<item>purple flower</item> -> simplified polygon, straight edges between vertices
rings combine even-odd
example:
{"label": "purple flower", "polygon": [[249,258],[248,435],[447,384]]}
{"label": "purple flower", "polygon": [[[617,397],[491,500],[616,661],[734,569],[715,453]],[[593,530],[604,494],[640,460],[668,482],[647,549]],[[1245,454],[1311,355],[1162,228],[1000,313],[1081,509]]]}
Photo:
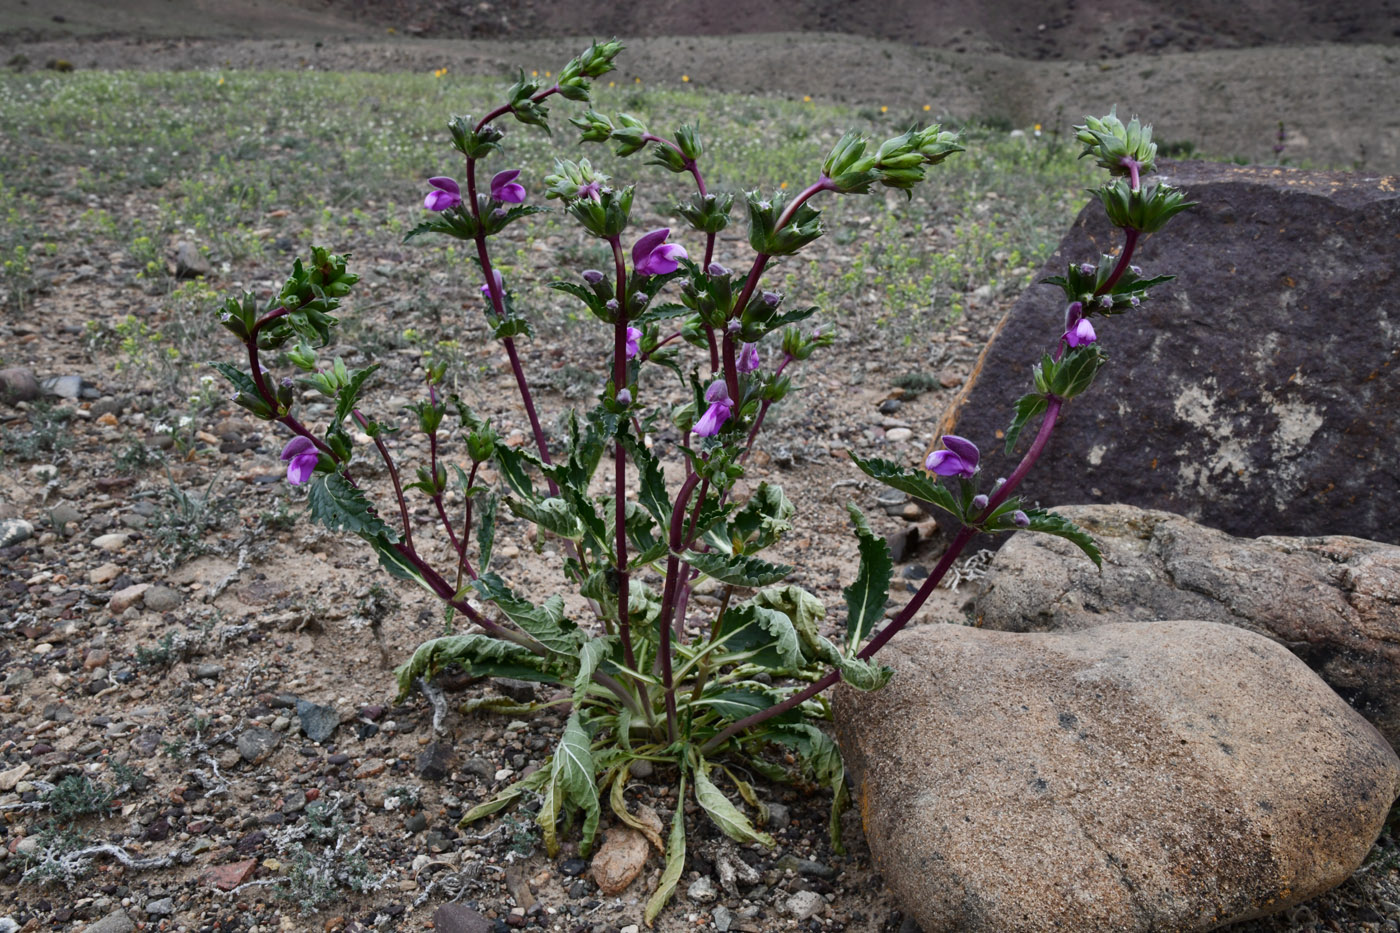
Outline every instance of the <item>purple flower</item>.
{"label": "purple flower", "polygon": [[[498,292],[504,299],[505,292],[505,288],[502,276],[498,269],[492,269],[492,275]],[[491,297],[491,290],[489,284],[482,284],[481,291],[489,300]]]}
{"label": "purple flower", "polygon": [[722,380],[717,380],[705,392],[705,400],[711,404],[693,428],[693,432],[696,436],[709,437],[716,435],[732,413],[733,404],[727,392],[727,388]]}
{"label": "purple flower", "polygon": [[638,329],[630,326],[626,328],[626,357],[633,360],[640,352],[640,341],[643,333]]}
{"label": "purple flower", "polygon": [[1085,262],[1080,264],[1079,269],[1080,273],[1086,276],[1095,274],[1097,267],[1092,263]]}
{"label": "purple flower", "polygon": [[1031,524],[1030,519],[1024,511],[1016,510],[1011,515],[1012,522],[1018,527],[1025,528]]}
{"label": "purple flower", "polygon": [[638,275],[659,275],[674,272],[678,267],[677,258],[687,258],[688,254],[681,245],[664,243],[670,232],[669,228],[660,228],[646,234],[637,241],[632,250],[633,267]]}
{"label": "purple flower", "polygon": [[444,211],[459,206],[462,202],[459,185],[453,178],[440,176],[428,179],[429,184],[438,189],[430,193],[425,197],[424,204],[425,209],[432,211]]}
{"label": "purple flower", "polygon": [[295,485],[304,484],[310,479],[320,459],[315,444],[310,438],[300,435],[290,440],[281,453],[281,459],[288,463],[287,473],[289,482]]}
{"label": "purple flower", "polygon": [[513,203],[520,203],[525,200],[526,192],[522,185],[514,181],[521,173],[519,169],[501,171],[492,177],[490,184],[491,197],[502,202]]}
{"label": "purple flower", "polygon": [[760,364],[760,359],[756,343],[743,343],[736,362],[736,370],[741,373],[751,373],[758,369]]}
{"label": "purple flower", "polygon": [[975,444],[964,438],[953,435],[946,435],[941,437],[946,449],[935,451],[926,459],[926,469],[940,476],[958,476],[970,479],[977,472],[980,453]]}
{"label": "purple flower", "polygon": [[627,406],[631,404],[632,400],[630,391],[626,388],[623,388],[617,391],[615,398],[620,405]]}
{"label": "purple flower", "polygon": [[1065,333],[1063,338],[1070,348],[1076,348],[1096,343],[1096,333],[1090,321],[1086,318],[1082,318]]}
{"label": "purple flower", "polygon": [[731,270],[714,260],[709,266],[707,271],[710,276],[730,276]]}
{"label": "purple flower", "polygon": [[742,329],[742,325],[741,321],[737,319],[730,319],[726,325],[726,331],[730,334],[736,334]]}
{"label": "purple flower", "polygon": [[595,285],[601,282],[604,278],[604,274],[600,271],[592,269],[587,269],[580,274],[588,284]]}
{"label": "purple flower", "polygon": [[599,181],[595,180],[582,185],[578,186],[574,196],[577,198],[589,197],[596,202],[600,202],[601,184]]}

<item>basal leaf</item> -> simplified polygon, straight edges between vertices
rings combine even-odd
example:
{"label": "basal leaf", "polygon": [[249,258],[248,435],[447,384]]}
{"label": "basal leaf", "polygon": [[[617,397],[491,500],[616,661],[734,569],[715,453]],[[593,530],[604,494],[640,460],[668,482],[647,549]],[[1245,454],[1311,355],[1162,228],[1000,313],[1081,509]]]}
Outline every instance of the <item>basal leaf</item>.
{"label": "basal leaf", "polygon": [[617,635],[588,638],[579,649],[579,668],[573,682],[575,708],[582,702],[591,683],[591,678],[603,661],[612,656],[619,643]]}
{"label": "basal leaf", "polygon": [[[554,785],[560,789],[567,800],[583,810],[585,819],[581,832],[580,855],[586,858],[591,850],[601,815],[601,809],[595,778],[595,763],[590,749],[591,738],[582,725],[577,709],[570,716],[553,759]],[[557,848],[549,853],[552,859],[557,854]]]}
{"label": "basal leaf", "polygon": [[622,822],[643,834],[659,853],[665,853],[666,847],[656,830],[650,825],[644,822],[629,811],[625,801],[625,790],[629,775],[629,768],[625,765],[618,768],[611,782],[610,799],[610,806],[614,813]]}
{"label": "basal leaf", "polygon": [[797,630],[786,614],[750,603],[745,603],[730,609],[725,618],[726,641],[724,651],[730,654],[753,654],[751,661],[774,670],[798,670],[804,666],[805,660]]}
{"label": "basal leaf", "polygon": [[[772,836],[756,829],[749,820],[718,788],[707,776],[708,765],[702,757],[694,771],[696,800],[717,827],[728,836],[738,842],[756,842],[771,848],[776,844]],[[684,810],[683,806],[678,806],[678,810]]]}
{"label": "basal leaf", "polygon": [[854,503],[848,503],[847,508],[856,530],[860,562],[856,578],[843,592],[847,607],[847,642],[852,653],[860,646],[873,628],[882,619],[894,567],[890,550],[884,538],[874,534],[863,514]]}
{"label": "basal leaf", "polygon": [[517,644],[481,634],[466,634],[440,637],[426,642],[419,646],[409,660],[394,671],[399,689],[398,702],[402,701],[412,688],[413,681],[419,677],[430,678],[448,665],[459,664],[469,676],[492,676],[559,683],[559,677],[548,667],[546,659]]}
{"label": "basal leaf", "polygon": [[759,587],[780,581],[793,571],[790,565],[772,564],[754,557],[709,553],[688,550],[680,556],[695,569],[721,582],[744,587]]}
{"label": "basal leaf", "polygon": [[524,499],[508,498],[505,501],[507,508],[518,517],[523,518],[562,538],[578,541],[584,537],[584,524],[575,510],[562,498],[551,498],[543,500],[537,504]]}
{"label": "basal leaf", "polygon": [[474,807],[465,813],[459,822],[458,826],[466,826],[479,819],[497,812],[528,792],[538,790],[552,777],[552,769],[547,766],[551,763],[546,760],[545,765],[525,778],[510,785],[490,799]]}
{"label": "basal leaf", "polygon": [[[654,921],[671,897],[683,873],[686,856],[684,805],[676,806],[672,819],[666,856],[666,865],[657,888],[647,903],[644,912],[644,920],[649,927],[653,925]],[[686,778],[682,773],[677,801],[683,802],[685,798]]]}
{"label": "basal leaf", "polygon": [[574,623],[563,618],[563,600],[559,595],[552,596],[538,607],[515,594],[498,575],[492,572],[483,572],[472,584],[483,599],[494,603],[507,617],[524,631],[551,651],[570,657],[577,656],[580,634]]}
{"label": "basal leaf", "polygon": [[755,594],[749,601],[753,605],[775,610],[786,615],[798,634],[804,657],[811,658],[816,656],[820,635],[820,624],[826,615],[826,608],[819,599],[799,586],[790,584],[782,587],[764,589]]}

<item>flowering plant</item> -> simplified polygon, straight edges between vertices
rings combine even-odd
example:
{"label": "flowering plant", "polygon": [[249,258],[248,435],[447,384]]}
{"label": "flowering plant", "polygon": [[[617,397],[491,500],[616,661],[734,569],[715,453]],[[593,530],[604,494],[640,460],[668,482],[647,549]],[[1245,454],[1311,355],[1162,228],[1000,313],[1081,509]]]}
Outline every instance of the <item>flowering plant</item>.
{"label": "flowering plant", "polygon": [[[606,805],[617,819],[646,833],[667,856],[667,866],[644,914],[650,923],[670,897],[684,869],[686,791],[723,832],[737,840],[773,844],[757,794],[729,763],[773,780],[830,786],[834,846],[846,794],[839,750],[814,722],[829,715],[820,693],[840,680],[860,689],[879,689],[892,674],[872,657],[915,614],[975,533],[1029,529],[1067,537],[1098,562],[1093,541],[1074,525],[1013,495],[1048,440],[1064,403],[1087,389],[1105,358],[1090,318],[1125,313],[1166,277],[1145,278],[1129,261],[1138,238],[1187,206],[1169,185],[1141,186],[1156,153],[1147,128],[1109,116],[1079,129],[1085,147],[1114,177],[1097,193],[1128,237],[1120,255],[1072,267],[1058,278],[1070,301],[1059,346],[1036,366],[1034,391],[1020,399],[1005,441],[1009,451],[1030,419],[1040,416],[1040,430],[1014,473],[980,493],[978,447],[970,440],[949,435],[920,470],[879,459],[851,458],[867,475],[954,515],[961,528],[915,597],[879,632],[893,572],[890,551],[854,504],[848,506],[861,561],[845,591],[844,633],[834,640],[821,633],[827,606],[788,578],[794,568],[759,556],[791,529],[795,508],[778,486],[763,481],[742,502],[733,493],[770,407],[792,389],[787,369],[833,343],[835,335],[801,328],[816,307],[785,307],[785,295],[761,287],[771,260],[796,254],[823,233],[817,195],[859,195],[881,186],[907,191],[960,148],[958,136],[935,126],[911,129],[872,148],[857,132],[840,138],[810,185],[793,195],[742,194],[753,258],[738,274],[716,259],[716,236],[731,223],[736,194],[709,191],[702,169],[703,142],[693,125],[661,137],[628,113],[614,119],[590,109],[572,119],[585,142],[614,144],[620,157],[646,151],[652,164],[691,179],[695,192],[676,208],[696,237],[689,249],[666,228],[630,234],[634,187],[616,185],[586,159],[559,161],[542,188],[589,235],[608,244],[613,268],[581,270],[550,286],[573,297],[613,334],[611,364],[593,407],[564,415],[565,438],[546,437],[515,344],[532,330],[491,256],[491,237],[537,211],[518,169],[499,170],[482,191],[479,163],[502,153],[504,118],[547,128],[549,97],[588,102],[590,81],[608,72],[621,47],[616,40],[592,45],[547,85],[521,76],[500,106],[478,119],[454,117],[448,127],[466,174],[428,179],[427,219],[407,236],[443,235],[470,242],[481,280],[485,320],[506,351],[533,436],[534,451],[503,444],[491,424],[455,395],[444,395],[445,362],[428,366],[424,398],[411,407],[429,454],[407,482],[390,444],[396,427],[364,413],[361,397],[379,366],[351,369],[339,358],[323,363],[339,304],[357,281],[342,257],[317,248],[261,311],[250,294],[224,303],[221,321],[243,344],[248,366],[214,364],[234,383],[236,403],[294,435],[282,452],[290,482],[306,486],[313,519],[366,541],[390,574],[423,586],[469,626],[422,644],[396,672],[401,697],[450,664],[473,674],[555,683],[572,710],[549,762],[464,815],[464,823],[495,813],[530,793],[543,799],[536,819],[551,855],[558,850],[557,820],[582,816],[580,852],[588,854]],[[568,619],[560,594],[540,600],[513,590],[492,568],[497,512],[502,507],[564,543],[564,577],[587,602],[588,618]],[[626,800],[629,766],[640,759],[672,767],[681,791],[666,841],[632,812]],[[409,497],[430,503],[452,559],[437,567],[416,538]],[[669,421],[682,437],[669,451],[685,465],[679,489],[668,489],[652,436]],[[299,387],[335,400],[332,417],[315,431],[294,415]],[[675,408],[649,404],[648,390],[669,373],[680,379],[691,400]],[[690,597],[702,576],[717,581],[718,611],[695,625]],[[359,469],[366,453],[383,461],[390,488],[372,492]],[[463,707],[517,713],[536,706],[488,697]],[[262,360],[275,349],[301,377],[275,379]],[[646,568],[663,573],[659,593],[638,576]],[[613,469],[603,492],[592,482],[607,459]],[[753,820],[720,787],[723,782],[754,811]],[[484,482],[487,464],[501,478],[500,489]]]}

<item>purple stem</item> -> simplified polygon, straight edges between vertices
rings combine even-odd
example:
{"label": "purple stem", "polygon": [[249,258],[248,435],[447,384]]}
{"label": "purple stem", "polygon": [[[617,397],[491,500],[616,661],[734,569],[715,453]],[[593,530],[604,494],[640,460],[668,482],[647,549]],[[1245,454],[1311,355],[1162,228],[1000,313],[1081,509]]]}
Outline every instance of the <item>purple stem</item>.
{"label": "purple stem", "polygon": [[[401,515],[405,545],[416,554],[411,535],[411,523],[396,466],[381,436],[376,432],[372,438],[390,474],[395,495]],[[369,433],[369,423],[358,409],[353,409],[352,414],[363,430]]]}
{"label": "purple stem", "polygon": [[[623,644],[625,662],[630,669],[636,670],[636,664],[630,630],[630,580],[625,519],[626,491],[626,456],[624,446],[616,441],[614,453],[615,544],[618,578],[618,611],[619,631]],[[608,238],[614,254],[618,308],[614,328],[613,383],[615,392],[626,388],[628,367],[626,351],[627,337],[627,305],[625,256],[619,237],[613,236]]]}

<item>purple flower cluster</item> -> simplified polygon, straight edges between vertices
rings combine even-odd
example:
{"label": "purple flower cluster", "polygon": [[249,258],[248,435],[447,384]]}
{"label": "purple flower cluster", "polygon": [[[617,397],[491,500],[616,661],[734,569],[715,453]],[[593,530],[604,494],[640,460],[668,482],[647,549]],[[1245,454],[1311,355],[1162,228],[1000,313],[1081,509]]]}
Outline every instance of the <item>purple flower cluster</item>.
{"label": "purple flower cluster", "polygon": [[707,390],[704,397],[709,407],[693,428],[693,432],[696,436],[705,437],[715,436],[732,414],[733,404],[723,380],[716,380]]}
{"label": "purple flower cluster", "polygon": [[931,453],[926,460],[926,469],[940,476],[957,476],[970,479],[977,473],[980,456],[980,452],[976,445],[964,438],[953,435],[946,435],[941,438],[946,448]]}
{"label": "purple flower cluster", "polygon": [[669,228],[659,228],[648,233],[638,240],[632,250],[633,267],[638,275],[660,275],[674,272],[679,266],[678,259],[689,258],[686,250],[678,244],[669,244],[665,242],[670,232]]}

